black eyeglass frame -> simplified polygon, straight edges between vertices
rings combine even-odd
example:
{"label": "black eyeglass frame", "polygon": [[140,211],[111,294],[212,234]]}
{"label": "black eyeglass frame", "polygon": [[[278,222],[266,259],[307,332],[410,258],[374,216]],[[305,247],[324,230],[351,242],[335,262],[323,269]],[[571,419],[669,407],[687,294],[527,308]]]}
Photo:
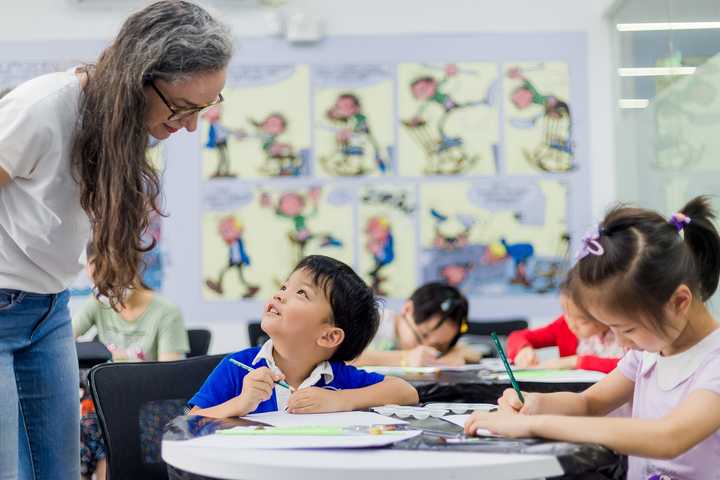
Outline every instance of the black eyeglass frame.
{"label": "black eyeglass frame", "polygon": [[201,113],[209,108],[217,105],[223,102],[224,98],[220,92],[218,95],[218,99],[206,105],[186,108],[178,108],[173,106],[162,93],[153,80],[149,80],[149,84],[170,111],[171,113],[166,121],[175,121],[182,120],[197,113]]}

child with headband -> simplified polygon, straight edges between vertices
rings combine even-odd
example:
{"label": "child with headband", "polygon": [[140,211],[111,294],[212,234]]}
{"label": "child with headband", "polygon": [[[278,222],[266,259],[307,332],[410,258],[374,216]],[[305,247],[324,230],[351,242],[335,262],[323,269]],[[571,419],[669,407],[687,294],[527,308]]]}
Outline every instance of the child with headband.
{"label": "child with headband", "polygon": [[[713,222],[715,216],[706,197],[697,197],[668,221],[653,211],[620,206],[609,212],[596,231],[584,238],[578,262],[569,273],[568,286],[572,298],[587,314],[608,326],[622,345],[630,349],[611,374],[582,393],[524,394],[524,404],[511,388],[498,401],[499,413],[474,413],[465,424],[466,433],[475,434],[480,427],[506,436],[519,437],[536,436],[565,441],[598,443],[629,456],[629,479],[716,479],[720,457],[720,325],[704,305],[717,289],[720,270],[720,238]],[[631,400],[633,418],[601,418]]]}

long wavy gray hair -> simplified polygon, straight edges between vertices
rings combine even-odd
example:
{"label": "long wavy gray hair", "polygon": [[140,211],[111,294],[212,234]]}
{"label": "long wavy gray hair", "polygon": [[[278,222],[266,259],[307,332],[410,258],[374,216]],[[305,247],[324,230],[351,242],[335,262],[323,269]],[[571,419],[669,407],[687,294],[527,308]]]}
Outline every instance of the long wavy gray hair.
{"label": "long wavy gray hair", "polygon": [[160,183],[158,175],[147,157],[148,133],[145,125],[146,97],[144,89],[148,78],[160,79],[172,83],[185,80],[197,74],[219,71],[228,65],[234,49],[230,30],[198,5],[182,0],[162,0],[150,5],[127,18],[114,41],[101,55],[96,64],[84,66],[89,78],[81,97],[79,126],[75,135],[72,156],[72,172],[80,187],[80,203],[90,218],[92,229],[92,247],[96,253],[94,261],[94,278],[97,294],[107,297],[114,308],[122,304],[123,293],[140,274],[142,253],[155,246],[144,244],[142,237],[149,223],[149,217],[152,212],[160,213],[158,202]]}

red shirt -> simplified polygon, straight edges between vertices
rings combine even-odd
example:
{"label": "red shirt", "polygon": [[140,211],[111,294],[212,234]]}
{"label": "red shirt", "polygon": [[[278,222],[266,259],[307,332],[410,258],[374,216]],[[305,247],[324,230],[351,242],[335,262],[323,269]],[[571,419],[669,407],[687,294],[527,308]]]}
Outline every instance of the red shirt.
{"label": "red shirt", "polygon": [[[578,339],[568,326],[565,317],[562,315],[545,327],[533,330],[527,329],[514,332],[508,337],[507,344],[508,357],[513,362],[520,350],[528,346],[535,348],[541,348],[557,346],[561,357],[576,355],[578,344]],[[611,372],[617,365],[619,358],[608,358],[590,355],[582,355],[577,358],[576,369],[592,370],[607,373]]]}

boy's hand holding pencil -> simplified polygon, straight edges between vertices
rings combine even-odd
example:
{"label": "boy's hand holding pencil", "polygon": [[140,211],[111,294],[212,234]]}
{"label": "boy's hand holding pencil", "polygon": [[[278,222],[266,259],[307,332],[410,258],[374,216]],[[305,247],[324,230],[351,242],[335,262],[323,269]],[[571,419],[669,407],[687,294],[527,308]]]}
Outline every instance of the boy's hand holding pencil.
{"label": "boy's hand holding pencil", "polygon": [[267,367],[262,367],[250,371],[243,379],[243,385],[241,394],[231,400],[233,409],[233,416],[242,416],[255,410],[261,402],[268,400],[271,396],[276,382],[283,380],[283,375],[275,374]]}

